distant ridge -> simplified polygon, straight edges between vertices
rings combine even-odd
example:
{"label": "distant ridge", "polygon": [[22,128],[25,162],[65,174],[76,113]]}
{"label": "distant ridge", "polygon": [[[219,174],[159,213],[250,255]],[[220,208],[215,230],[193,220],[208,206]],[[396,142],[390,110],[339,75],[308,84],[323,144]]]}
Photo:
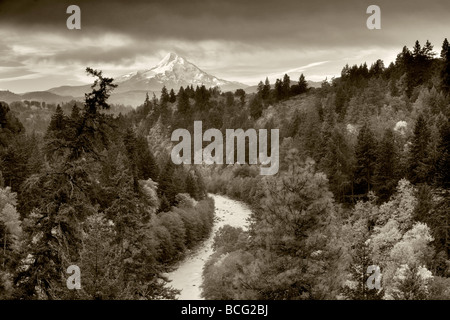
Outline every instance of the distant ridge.
{"label": "distant ridge", "polygon": [[237,82],[229,81],[218,78],[205,72],[189,61],[185,58],[173,53],[168,53],[157,65],[149,69],[134,72],[118,77],[115,79],[119,86],[117,92],[133,90],[139,90],[160,91],[164,85],[169,89],[179,90],[180,86],[185,87],[189,85],[198,86],[204,85],[206,87],[220,87],[223,91],[234,90],[247,87],[247,85]]}
{"label": "distant ridge", "polygon": [[[173,88],[176,93],[182,85],[184,87],[191,85],[195,87],[203,85],[208,88],[213,87],[218,87],[223,91],[234,91],[237,89],[244,89],[248,95],[257,91],[257,85],[251,86],[238,82],[225,80],[209,74],[199,68],[185,58],[176,54],[171,52],[166,55],[158,64],[148,69],[140,70],[116,77],[114,82],[119,85],[112,93],[109,100],[111,103],[137,106],[143,103],[147,93],[151,94],[155,93],[158,97],[163,85],[169,90]],[[0,101],[4,101],[8,103],[15,101],[27,100],[44,101],[50,103],[59,103],[68,102],[72,100],[84,100],[84,93],[91,92],[90,84],[78,86],[72,86],[66,85],[55,87],[45,91],[28,92],[23,94],[18,94],[5,90],[0,92]],[[320,87],[322,82],[316,82],[308,81],[309,87]],[[290,83],[295,84],[295,80]]]}

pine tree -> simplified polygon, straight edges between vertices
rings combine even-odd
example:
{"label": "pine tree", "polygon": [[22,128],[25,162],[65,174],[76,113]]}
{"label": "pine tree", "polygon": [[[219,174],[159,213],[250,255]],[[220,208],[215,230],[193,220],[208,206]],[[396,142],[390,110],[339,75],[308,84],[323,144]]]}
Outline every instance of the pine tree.
{"label": "pine tree", "polygon": [[53,146],[57,150],[62,147],[71,150],[67,160],[77,160],[85,153],[89,153],[99,158],[99,150],[106,146],[108,142],[108,130],[110,127],[110,121],[111,117],[99,112],[102,110],[109,110],[110,106],[107,101],[112,90],[118,86],[113,83],[114,79],[103,77],[102,71],[94,70],[88,67],[86,70],[89,75],[96,77],[91,87],[92,91],[85,94],[85,98],[84,109],[80,120],[74,123],[75,127],[70,128],[71,136],[67,138],[63,146]]}
{"label": "pine tree", "polygon": [[75,122],[79,120],[80,116],[80,109],[75,103],[74,106],[73,106],[71,111],[70,120],[75,121]]}
{"label": "pine tree", "polygon": [[[321,268],[327,269],[326,265],[330,262],[326,258],[334,255],[326,247],[326,240],[318,234],[324,235],[327,222],[333,221],[334,211],[332,195],[328,188],[325,175],[316,171],[314,162],[310,159],[303,161],[299,160],[298,151],[292,149],[287,158],[289,169],[272,179],[265,179],[261,187],[263,194],[256,214],[252,216],[253,220],[250,230],[253,245],[257,252],[246,253],[251,265],[238,272],[242,287],[238,289],[248,294],[248,290],[253,291],[247,297],[252,296],[256,299],[303,299],[314,298],[316,291],[320,291],[323,284],[317,280],[322,277]],[[266,280],[260,281],[262,277]]]}
{"label": "pine tree", "polygon": [[47,132],[53,131],[57,131],[61,132],[65,129],[66,123],[66,117],[64,114],[62,109],[58,103],[55,113],[52,115],[50,123]]}
{"label": "pine tree", "polygon": [[299,92],[300,94],[306,92],[308,88],[308,84],[303,74],[303,72],[300,76],[298,83],[299,88]]}
{"label": "pine tree", "polygon": [[154,181],[158,181],[159,172],[159,168],[157,163],[155,157],[151,151],[147,139],[142,136],[138,136],[136,140],[136,149],[137,157],[136,157],[138,172],[138,178],[141,179],[146,180],[150,178]]}
{"label": "pine tree", "polygon": [[148,92],[146,92],[146,96],[143,107],[143,115],[146,116],[150,113],[151,109],[151,102],[149,97]]}
{"label": "pine tree", "polygon": [[261,98],[265,101],[269,99],[270,98],[270,94],[271,86],[268,77],[266,77],[265,81],[261,94]]}
{"label": "pine tree", "polygon": [[204,85],[200,85],[202,86],[196,88],[195,93],[195,107],[196,111],[200,111],[202,112],[207,111],[210,107],[210,99],[211,95]]}
{"label": "pine tree", "polygon": [[282,82],[280,79],[277,79],[275,83],[275,95],[276,101],[280,101],[284,99],[283,83]]}
{"label": "pine tree", "polygon": [[416,41],[413,49],[412,55],[413,53],[413,57],[417,58],[418,57],[421,55],[422,51],[420,43],[417,39]]}
{"label": "pine tree", "polygon": [[[119,154],[115,162],[113,175],[111,179],[115,187],[113,191],[116,195],[105,211],[105,217],[113,222],[113,233],[103,229],[109,225],[102,223],[96,226],[98,231],[106,232],[105,237],[109,244],[110,249],[106,256],[101,257],[97,256],[102,253],[102,247],[95,245],[96,235],[90,232],[90,247],[86,253],[91,256],[90,271],[95,273],[106,274],[106,288],[101,288],[100,298],[108,298],[111,293],[115,294],[114,298],[121,299],[173,299],[176,290],[165,287],[167,280],[161,275],[162,269],[156,260],[156,245],[151,228],[151,221],[148,214],[157,208],[148,208],[149,204],[143,206],[133,185],[133,178],[126,165],[126,158]],[[98,264],[98,258],[107,260],[107,268]],[[104,272],[94,270],[96,265]],[[96,296],[97,291],[91,290]],[[97,247],[98,253],[94,254]]]}
{"label": "pine tree", "polygon": [[367,274],[367,270],[369,266],[373,265],[370,255],[370,249],[366,240],[362,239],[352,247],[352,260],[350,267],[351,280],[352,284],[344,287],[343,291],[343,295],[350,300],[382,300],[385,290],[376,288],[370,289],[367,284],[370,274]]}
{"label": "pine tree", "polygon": [[251,99],[249,107],[250,109],[250,115],[251,115],[253,119],[257,119],[260,117],[261,117],[263,109],[262,102],[260,96],[261,95],[256,95]]}
{"label": "pine tree", "polygon": [[164,123],[168,123],[169,119],[171,115],[171,112],[169,108],[168,104],[170,100],[170,96],[169,95],[166,87],[164,85],[161,92],[160,100],[160,104],[159,106],[161,119],[163,122]]}
{"label": "pine tree", "polygon": [[163,86],[163,87],[161,91],[160,100],[161,106],[162,104],[166,104],[170,101],[170,97],[167,90],[166,86]]}
{"label": "pine tree", "polygon": [[383,137],[378,146],[377,155],[376,159],[377,159],[374,175],[374,187],[380,202],[386,202],[395,191],[398,182],[397,171],[397,166],[398,156],[393,131],[388,128],[385,132]]}
{"label": "pine tree", "polygon": [[261,81],[260,81],[257,86],[257,93],[262,99],[262,95],[264,88],[264,83]]}
{"label": "pine tree", "polygon": [[370,76],[373,77],[378,77],[383,74],[384,70],[385,70],[384,63],[381,59],[378,59],[371,67],[369,71]]}
{"label": "pine tree", "polygon": [[442,89],[447,93],[450,93],[450,51],[449,44],[447,38],[446,38],[443,43],[441,53],[441,57],[443,61],[443,64],[441,72]]}
{"label": "pine tree", "polygon": [[427,153],[430,136],[430,132],[424,116],[420,114],[415,124],[413,140],[412,141],[409,152],[408,171],[408,176],[409,180],[413,183],[421,183],[428,182],[430,178],[428,174],[429,174],[430,167],[427,160],[428,158],[428,153]]}
{"label": "pine tree", "polygon": [[188,93],[185,91],[183,87],[180,87],[180,89],[178,93],[177,106],[178,112],[182,115],[187,115],[190,111],[190,106]]}
{"label": "pine tree", "polygon": [[173,89],[171,89],[169,95],[169,102],[172,103],[176,102],[176,97],[175,93]]}
{"label": "pine tree", "polygon": [[424,46],[421,51],[421,55],[426,58],[425,59],[429,60],[433,58],[435,54],[434,52],[433,54],[433,47],[434,47],[429,40],[427,40]]}
{"label": "pine tree", "polygon": [[357,183],[359,194],[367,194],[371,190],[374,183],[374,174],[376,162],[376,158],[377,142],[367,122],[365,122],[359,132],[355,149],[355,154],[356,162],[354,174],[355,174],[355,182]]}
{"label": "pine tree", "polygon": [[[244,90],[242,89],[237,89],[234,94],[237,97],[239,97],[239,99],[241,107],[243,107],[245,104],[246,94]],[[234,99],[231,101],[234,102]]]}
{"label": "pine tree", "polygon": [[351,189],[352,177],[352,151],[347,142],[342,128],[334,127],[328,136],[328,140],[325,147],[325,153],[321,162],[321,166],[326,174],[330,181],[330,187],[336,199],[340,201],[344,201],[345,195],[349,193]]}
{"label": "pine tree", "polygon": [[133,178],[134,186],[134,190],[137,191],[138,189],[138,170],[137,159],[138,155],[137,148],[137,140],[134,132],[132,128],[127,128],[123,140],[126,149],[127,155],[131,168],[131,175]]}
{"label": "pine tree", "polygon": [[286,73],[283,78],[282,85],[282,89],[283,95],[282,93],[283,99],[289,98],[290,94],[290,86],[291,88],[290,82],[290,78]]}
{"label": "pine tree", "polygon": [[158,195],[159,195],[161,199],[164,197],[166,202],[164,204],[162,200],[160,211],[169,211],[171,206],[176,205],[176,201],[177,187],[174,182],[175,166],[171,160],[169,159],[166,164],[161,174],[159,181]]}
{"label": "pine tree", "polygon": [[441,58],[444,59],[446,58],[448,50],[449,50],[449,43],[447,39],[448,38],[445,38],[442,45],[442,49],[440,55]]}
{"label": "pine tree", "polygon": [[17,269],[16,281],[19,285],[18,290],[23,298],[59,299],[67,296],[67,289],[65,285],[65,271],[68,266],[79,262],[83,236],[81,225],[84,220],[95,211],[92,201],[97,187],[96,177],[95,173],[98,169],[98,147],[101,143],[104,127],[107,117],[98,111],[109,108],[107,101],[111,89],[116,86],[111,78],[104,78],[101,72],[86,68],[89,73],[97,78],[92,86],[92,92],[85,95],[85,107],[82,117],[74,131],[72,136],[61,140],[60,149],[66,148],[70,152],[56,153],[53,161],[45,163],[41,171],[27,179],[24,185],[21,198],[24,218],[23,228],[24,232],[24,256],[22,260],[23,266]]}
{"label": "pine tree", "polygon": [[436,174],[437,181],[437,185],[447,189],[450,187],[450,170],[447,169],[450,168],[450,123],[448,120],[447,123],[441,128],[440,135],[441,136],[439,144],[439,152],[440,154],[438,160]]}

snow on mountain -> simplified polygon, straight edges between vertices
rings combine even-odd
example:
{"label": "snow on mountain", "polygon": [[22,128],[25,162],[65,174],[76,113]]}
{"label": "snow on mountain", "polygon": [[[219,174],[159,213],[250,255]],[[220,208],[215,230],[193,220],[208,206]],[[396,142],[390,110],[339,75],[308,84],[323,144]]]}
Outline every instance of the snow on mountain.
{"label": "snow on mountain", "polygon": [[[132,72],[118,77],[114,77],[114,83],[118,83],[118,87],[114,89],[109,100],[112,103],[119,103],[136,106],[142,103],[145,99],[146,93],[155,93],[158,97],[164,85],[168,89],[174,89],[177,93],[181,85],[185,87],[189,85],[198,86],[204,85],[208,88],[218,86],[223,91],[233,91],[239,88],[246,89],[247,85],[241,83],[224,80],[211,75],[205,72],[184,58],[173,53],[169,53],[155,66],[149,69]],[[80,86],[60,86],[46,91],[61,96],[69,96],[81,100],[84,98],[84,94],[90,91],[90,85],[84,85]]]}
{"label": "snow on mountain", "polygon": [[207,87],[219,86],[222,90],[234,90],[238,88],[246,88],[245,84],[220,79],[205,72],[184,58],[174,53],[168,53],[157,65],[149,69],[133,72],[119,77],[115,79],[119,85],[118,90],[122,91],[139,90],[159,91],[164,85],[169,89],[178,90],[180,86],[184,86],[191,85],[196,86],[204,85]]}

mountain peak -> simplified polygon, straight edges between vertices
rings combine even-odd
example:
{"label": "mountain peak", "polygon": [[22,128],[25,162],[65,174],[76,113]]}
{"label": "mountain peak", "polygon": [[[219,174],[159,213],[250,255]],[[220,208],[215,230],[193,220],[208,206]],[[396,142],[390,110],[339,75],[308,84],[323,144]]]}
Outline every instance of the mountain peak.
{"label": "mountain peak", "polygon": [[170,63],[175,61],[176,62],[184,62],[185,59],[184,59],[176,54],[177,53],[170,52],[159,62],[158,66],[164,66],[170,64]]}
{"label": "mountain peak", "polygon": [[232,82],[218,78],[205,72],[189,61],[173,52],[169,52],[165,56],[157,65],[149,69],[138,71],[119,77],[116,82],[120,83],[119,87],[116,91],[142,90],[149,91],[159,91],[164,85],[168,89],[177,89],[181,86],[185,86],[190,85],[197,86],[205,85],[205,87],[220,87],[224,90],[233,90],[246,86],[240,83]]}

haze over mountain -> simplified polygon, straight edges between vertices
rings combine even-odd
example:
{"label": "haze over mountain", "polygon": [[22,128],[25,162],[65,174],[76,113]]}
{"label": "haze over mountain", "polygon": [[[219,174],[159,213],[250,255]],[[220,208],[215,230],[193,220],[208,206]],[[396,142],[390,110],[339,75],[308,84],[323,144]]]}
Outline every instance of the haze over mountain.
{"label": "haze over mountain", "polygon": [[[256,92],[257,86],[249,86],[242,83],[221,79],[202,70],[185,58],[174,53],[168,53],[158,64],[148,69],[140,70],[114,78],[118,86],[113,92],[110,98],[110,102],[114,103],[137,106],[143,103],[146,93],[150,94],[155,93],[158,97],[163,85],[169,90],[174,89],[176,93],[181,86],[185,87],[190,85],[197,86],[205,85],[207,88],[214,87],[218,87],[223,91],[233,91],[240,88],[245,89],[247,93],[252,93]],[[52,88],[46,91],[42,91],[30,92],[22,94],[16,94],[9,91],[0,91],[0,99],[8,103],[19,100],[33,100],[54,103],[67,102],[73,99],[80,100],[84,99],[84,94],[90,91],[90,84],[78,86],[63,86]],[[316,87],[320,86],[320,82],[308,82],[311,87]]]}
{"label": "haze over mountain", "polygon": [[[173,89],[176,91],[182,86],[194,85],[194,87],[204,85],[208,88],[213,87],[220,87],[222,91],[233,91],[239,88],[246,88],[247,85],[237,82],[229,81],[218,78],[205,72],[186,59],[174,53],[168,53],[157,65],[148,69],[140,70],[114,78],[118,86],[111,96],[110,101],[113,103],[119,103],[135,105],[141,104],[144,100],[145,94],[155,92],[157,96],[164,85],[168,90]],[[89,91],[90,84],[81,86],[63,86],[49,89],[48,92],[63,96],[71,96],[76,98],[83,97],[85,93]]]}
{"label": "haze over mountain", "polygon": [[181,86],[193,85],[194,87],[204,85],[207,87],[220,87],[223,91],[234,90],[247,87],[247,85],[241,83],[224,80],[216,77],[205,72],[192,63],[174,53],[168,53],[157,65],[149,69],[135,72],[118,77],[116,81],[119,85],[119,91],[140,90],[149,90],[153,91],[160,90],[164,85],[169,89],[177,89]]}

